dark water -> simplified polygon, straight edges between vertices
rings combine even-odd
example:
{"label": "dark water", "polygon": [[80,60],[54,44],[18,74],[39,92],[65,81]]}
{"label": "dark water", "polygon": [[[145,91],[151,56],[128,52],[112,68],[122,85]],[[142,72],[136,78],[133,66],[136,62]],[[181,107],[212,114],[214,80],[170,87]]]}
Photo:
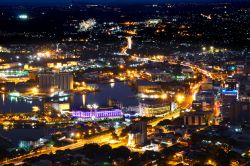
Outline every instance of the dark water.
{"label": "dark water", "polygon": [[[95,103],[101,106],[106,105],[109,98],[114,99],[120,102],[125,106],[133,106],[138,105],[138,102],[136,98],[135,97],[135,92],[130,88],[126,82],[118,82],[120,83],[108,84],[101,84],[97,85],[101,91],[96,93],[92,93],[87,95],[85,100],[85,104],[93,104]],[[83,99],[82,95],[74,95],[73,98],[73,102],[72,107],[75,108],[79,107],[83,105]]]}
{"label": "dark water", "polygon": [[[120,102],[125,106],[135,106],[139,104],[135,97],[135,92],[131,90],[131,89],[126,82],[118,82],[120,83],[108,84],[98,84],[100,92],[95,93],[91,93],[85,96],[78,94],[76,94],[69,99],[72,109],[76,109],[81,107],[85,104],[85,105],[89,104],[93,104],[95,103],[101,106],[106,105],[109,98],[115,99]],[[18,128],[6,131],[0,128],[0,136],[3,136],[11,140],[15,145],[21,140],[37,139],[41,137],[45,136],[57,131],[61,131],[62,129],[51,128],[45,127],[36,128],[35,129],[29,128]],[[0,112],[3,113],[26,112],[31,112],[33,106],[38,106],[42,111],[43,107],[43,101],[31,101],[33,102],[21,100],[15,101],[17,100],[13,100],[3,95],[0,98]]]}
{"label": "dark water", "polygon": [[[114,99],[120,102],[125,106],[134,106],[138,105],[138,102],[135,97],[135,92],[130,88],[126,82],[117,82],[119,83],[107,84],[98,84],[95,86],[99,87],[100,91],[95,93],[91,93],[84,96],[80,94],[76,94],[70,97],[67,101],[70,102],[71,108],[75,109],[80,108],[84,105],[91,104],[98,104],[99,106],[103,106],[107,105],[107,102],[109,98]],[[0,113],[16,113],[31,112],[33,106],[38,106],[42,111],[44,102],[42,101],[35,100],[31,101],[19,100],[11,99],[5,95],[1,93],[0,100]]]}

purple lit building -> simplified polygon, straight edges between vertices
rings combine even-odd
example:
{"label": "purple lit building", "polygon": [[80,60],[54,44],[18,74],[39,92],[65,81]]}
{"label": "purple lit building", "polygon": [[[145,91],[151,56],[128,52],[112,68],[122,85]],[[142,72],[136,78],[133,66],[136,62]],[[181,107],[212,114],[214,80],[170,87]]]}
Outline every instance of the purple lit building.
{"label": "purple lit building", "polygon": [[94,111],[86,110],[78,110],[72,111],[72,117],[84,121],[92,120],[96,120],[113,119],[123,118],[123,114],[122,110],[118,109],[101,109],[99,110],[92,110]]}

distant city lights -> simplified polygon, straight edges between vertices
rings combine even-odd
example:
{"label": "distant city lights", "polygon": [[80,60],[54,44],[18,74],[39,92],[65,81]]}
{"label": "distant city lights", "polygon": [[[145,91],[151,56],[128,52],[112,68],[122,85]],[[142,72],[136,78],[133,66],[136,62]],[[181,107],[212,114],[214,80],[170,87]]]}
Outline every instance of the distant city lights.
{"label": "distant city lights", "polygon": [[96,20],[94,19],[89,19],[85,21],[84,19],[83,21],[79,23],[79,27],[78,32],[85,32],[93,29],[96,24]]}
{"label": "distant city lights", "polygon": [[27,20],[29,18],[27,14],[21,14],[17,16],[19,17],[18,18],[22,20]]}

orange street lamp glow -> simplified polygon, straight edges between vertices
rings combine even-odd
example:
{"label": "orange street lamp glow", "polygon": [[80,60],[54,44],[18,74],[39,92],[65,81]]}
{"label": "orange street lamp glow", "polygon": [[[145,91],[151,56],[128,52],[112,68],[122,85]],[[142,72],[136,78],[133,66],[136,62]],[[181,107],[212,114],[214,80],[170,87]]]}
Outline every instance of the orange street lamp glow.
{"label": "orange street lamp glow", "polygon": [[184,102],[185,96],[182,94],[177,94],[176,97],[177,102],[180,103]]}
{"label": "orange street lamp glow", "polygon": [[39,91],[37,87],[33,87],[35,88],[32,88],[32,92],[35,94],[39,92],[37,91]]}
{"label": "orange street lamp glow", "polygon": [[167,97],[167,95],[166,94],[162,94],[161,97],[161,99],[166,99]]}
{"label": "orange street lamp glow", "polygon": [[124,69],[124,65],[120,64],[122,65],[119,65],[119,67],[120,69]]}

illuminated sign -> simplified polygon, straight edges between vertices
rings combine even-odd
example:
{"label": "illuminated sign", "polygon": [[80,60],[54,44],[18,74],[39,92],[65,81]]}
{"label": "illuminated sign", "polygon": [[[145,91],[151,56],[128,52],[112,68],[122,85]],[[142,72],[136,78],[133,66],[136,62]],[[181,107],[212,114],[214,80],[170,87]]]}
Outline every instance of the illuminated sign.
{"label": "illuminated sign", "polygon": [[228,94],[228,95],[232,94],[237,95],[238,94],[238,90],[222,90],[222,93],[226,95]]}
{"label": "illuminated sign", "polygon": [[238,100],[239,97],[238,94],[239,94],[238,90],[222,90],[222,94],[226,96],[236,96]]}

